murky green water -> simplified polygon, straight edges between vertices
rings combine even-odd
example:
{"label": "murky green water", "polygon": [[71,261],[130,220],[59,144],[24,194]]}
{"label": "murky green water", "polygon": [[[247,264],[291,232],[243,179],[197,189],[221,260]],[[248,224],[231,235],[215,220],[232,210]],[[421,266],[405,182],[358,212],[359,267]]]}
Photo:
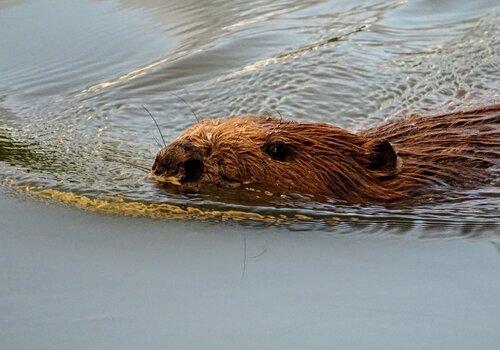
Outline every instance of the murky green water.
{"label": "murky green water", "polygon": [[[292,229],[359,230],[403,233],[413,228],[428,235],[476,235],[497,230],[499,188],[485,188],[465,193],[452,200],[417,207],[397,208],[341,206],[335,203],[316,203],[308,199],[279,200],[247,193],[242,200],[238,194],[216,193],[209,195],[167,193],[145,178],[145,172],[129,164],[151,167],[157,148],[158,133],[142,106],[146,106],[157,117],[167,142],[196,120],[192,112],[204,117],[222,117],[244,113],[279,114],[302,121],[331,122],[350,129],[359,129],[396,115],[418,112],[433,113],[498,102],[500,70],[499,6],[496,1],[277,1],[168,1],[150,0],[74,1],[0,1],[0,177],[11,186],[70,194],[67,203],[78,204],[81,198],[102,199],[112,204],[118,200],[148,206],[165,204],[211,212],[239,211],[270,217]],[[114,212],[130,214],[130,206],[117,205]]]}

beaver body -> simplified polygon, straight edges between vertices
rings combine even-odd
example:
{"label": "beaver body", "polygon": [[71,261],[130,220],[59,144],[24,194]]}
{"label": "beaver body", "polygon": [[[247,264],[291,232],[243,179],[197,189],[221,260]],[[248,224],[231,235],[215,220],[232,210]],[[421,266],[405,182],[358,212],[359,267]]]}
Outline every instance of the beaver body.
{"label": "beaver body", "polygon": [[190,127],[169,145],[159,151],[152,169],[151,176],[158,180],[196,189],[206,184],[260,188],[272,191],[294,192],[332,197],[351,203],[385,203],[408,199],[435,190],[453,187],[467,189],[490,183],[500,160],[500,104],[470,111],[432,116],[413,115],[388,122],[360,132],[354,133],[332,125],[319,123],[310,124],[284,120],[265,116],[241,116],[224,119],[205,119]]}

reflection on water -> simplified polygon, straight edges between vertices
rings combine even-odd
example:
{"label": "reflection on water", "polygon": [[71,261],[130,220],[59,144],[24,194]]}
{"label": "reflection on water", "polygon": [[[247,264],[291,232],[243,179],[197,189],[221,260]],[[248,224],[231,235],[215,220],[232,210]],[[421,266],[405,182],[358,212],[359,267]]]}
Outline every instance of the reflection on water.
{"label": "reflection on water", "polygon": [[288,225],[292,229],[331,229],[350,233],[354,228],[374,232],[406,232],[411,228],[448,228],[447,234],[475,235],[495,230],[498,210],[498,188],[489,188],[467,193],[450,201],[411,208],[356,207],[298,199],[283,200],[246,193],[243,199],[232,193],[218,193],[211,196],[165,192],[147,180],[141,167],[150,167],[158,147],[155,143],[156,129],[141,107],[145,104],[159,120],[164,135],[169,140],[196,120],[188,107],[175,94],[187,99],[197,114],[214,118],[243,113],[279,114],[304,121],[330,122],[352,129],[362,128],[391,116],[414,112],[436,112],[498,102],[499,60],[498,7],[488,1],[463,2],[405,1],[223,1],[90,1],[44,1],[7,1],[0,7],[0,176],[12,186],[78,206],[126,214],[185,218],[198,217],[223,219],[230,216]]}

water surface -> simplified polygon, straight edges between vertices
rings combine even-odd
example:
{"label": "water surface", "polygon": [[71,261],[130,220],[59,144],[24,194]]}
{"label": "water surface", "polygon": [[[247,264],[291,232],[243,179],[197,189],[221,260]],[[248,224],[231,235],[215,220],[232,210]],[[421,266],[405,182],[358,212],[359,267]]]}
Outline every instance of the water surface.
{"label": "water surface", "polygon": [[[158,147],[158,132],[144,110],[145,105],[157,118],[167,142],[196,120],[194,115],[215,118],[247,113],[279,115],[307,122],[329,122],[356,130],[405,113],[435,113],[498,102],[499,63],[498,6],[494,1],[461,2],[405,1],[214,1],[72,1],[4,1],[0,14],[0,177],[9,185],[89,209],[104,201],[119,214],[138,214],[132,207],[154,208],[162,204],[172,205],[162,213],[196,208],[211,217],[221,217],[220,212],[237,211],[265,217],[267,221],[289,222],[299,217],[302,227],[329,229],[331,222],[367,221],[374,231],[387,229],[387,223],[397,222],[401,228],[417,225],[451,227],[450,232],[468,235],[495,230],[498,213],[498,188],[486,188],[457,195],[451,200],[414,207],[385,208],[344,206],[337,203],[317,203],[309,199],[285,201],[253,193],[243,196],[220,193],[197,195],[166,192],[144,177],[145,172],[134,165],[150,168]],[[192,212],[181,217],[199,217]],[[100,200],[89,205],[88,198]],[[133,206],[116,205],[125,201]]]}
{"label": "water surface", "polygon": [[[11,349],[388,349],[498,349],[500,316],[498,188],[484,188],[458,194],[439,203],[405,207],[347,206],[333,202],[319,203],[307,198],[282,198],[228,191],[204,194],[167,193],[146,179],[143,171],[132,164],[150,168],[158,147],[159,134],[142,106],[146,106],[157,117],[167,142],[196,120],[190,109],[177,95],[185,99],[199,116],[216,118],[245,113],[280,114],[300,121],[333,123],[355,130],[407,113],[436,113],[498,102],[499,82],[499,6],[497,1],[316,1],[80,0],[4,0],[0,2],[0,328],[0,348]],[[69,204],[65,206],[46,205],[39,199]],[[128,215],[168,219],[132,218]]]}

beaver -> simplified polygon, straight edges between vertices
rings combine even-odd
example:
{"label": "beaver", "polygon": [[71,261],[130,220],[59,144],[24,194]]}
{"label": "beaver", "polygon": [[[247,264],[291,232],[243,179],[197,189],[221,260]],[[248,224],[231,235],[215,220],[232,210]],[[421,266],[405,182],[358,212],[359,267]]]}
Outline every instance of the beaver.
{"label": "beaver", "polygon": [[492,182],[500,157],[500,104],[472,110],[431,116],[411,115],[393,120],[358,132],[352,132],[333,125],[322,123],[302,123],[275,117],[246,115],[220,119],[204,119],[191,126],[172,142],[158,152],[150,173],[151,177],[159,181],[198,190],[209,184],[234,187],[257,188],[264,190],[325,196],[354,204],[380,204],[408,199],[425,194],[434,189],[455,187],[463,189],[469,189]]}

